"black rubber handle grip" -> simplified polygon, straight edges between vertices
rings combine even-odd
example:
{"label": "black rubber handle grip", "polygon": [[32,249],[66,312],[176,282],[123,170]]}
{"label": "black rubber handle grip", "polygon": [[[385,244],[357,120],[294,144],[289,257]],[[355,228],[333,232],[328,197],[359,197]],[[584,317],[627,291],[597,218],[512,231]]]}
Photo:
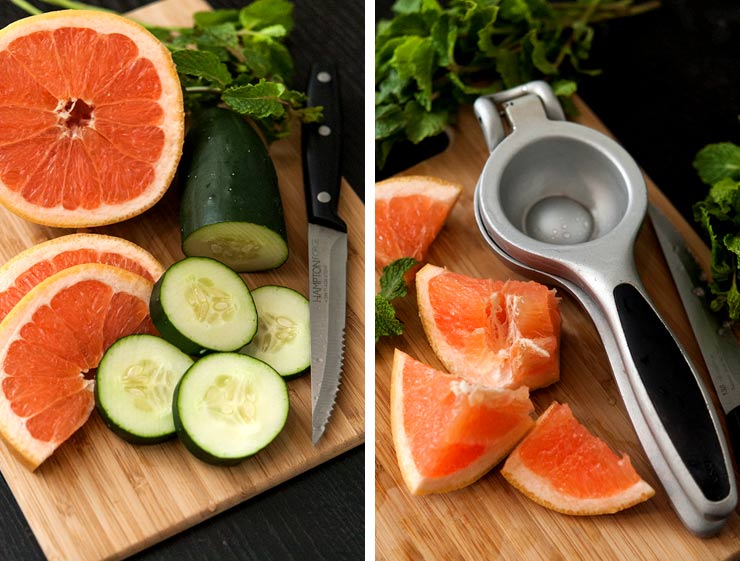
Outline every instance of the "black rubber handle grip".
{"label": "black rubber handle grip", "polygon": [[652,307],[635,287],[629,284],[620,284],[613,291],[618,313],[632,358],[641,379],[660,419],[684,464],[706,498],[712,501],[720,501],[729,495],[731,487],[719,438],[698,382],[690,365],[673,337]]}
{"label": "black rubber handle grip", "polygon": [[730,445],[733,451],[735,457],[735,461],[740,465],[740,407],[739,405],[726,414],[726,423]]}
{"label": "black rubber handle grip", "polygon": [[337,213],[341,180],[340,165],[341,133],[341,113],[339,103],[339,91],[338,76],[334,63],[317,63],[312,66],[307,88],[307,106],[321,106],[323,110],[323,119],[317,123],[310,123],[303,126],[302,133],[304,181],[308,222],[321,225],[346,233],[346,225]]}

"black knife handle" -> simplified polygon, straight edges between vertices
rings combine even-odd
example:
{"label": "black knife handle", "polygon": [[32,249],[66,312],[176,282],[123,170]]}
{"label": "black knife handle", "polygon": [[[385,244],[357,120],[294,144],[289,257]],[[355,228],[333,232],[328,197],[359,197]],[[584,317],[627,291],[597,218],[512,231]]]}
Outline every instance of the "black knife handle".
{"label": "black knife handle", "polygon": [[739,405],[726,414],[726,423],[730,445],[733,451],[735,459],[737,464],[740,465],[740,407]]}
{"label": "black knife handle", "polygon": [[304,179],[308,221],[343,232],[347,231],[345,222],[340,218],[337,211],[340,191],[340,181],[341,116],[339,104],[339,92],[338,75],[335,65],[330,63],[317,63],[312,66],[307,88],[307,106],[323,106],[323,121],[304,125],[302,132]]}

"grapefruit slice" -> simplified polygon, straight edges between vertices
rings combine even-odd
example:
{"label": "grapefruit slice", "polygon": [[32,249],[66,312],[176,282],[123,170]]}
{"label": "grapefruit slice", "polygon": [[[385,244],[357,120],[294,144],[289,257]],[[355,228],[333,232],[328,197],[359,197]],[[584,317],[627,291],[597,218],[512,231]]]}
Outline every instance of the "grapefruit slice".
{"label": "grapefruit slice", "polygon": [[437,370],[414,359],[396,348],[393,363],[391,389],[391,425],[398,462],[404,481],[412,494],[438,493],[462,488],[479,479],[506,455],[534,424],[529,414],[534,410],[525,387],[513,390],[498,389],[472,384],[461,378]]}
{"label": "grapefruit slice", "polygon": [[429,247],[441,230],[449,214],[463,189],[461,185],[445,181],[439,178],[424,176],[400,176],[383,181],[375,184],[375,251],[376,267],[381,269],[397,259],[404,257],[412,257],[418,261],[424,261]]}
{"label": "grapefruit slice", "polygon": [[134,333],[155,333],[148,314],[148,302],[153,284],[140,276],[120,268],[101,264],[82,264],[62,270],[41,282],[23,297],[0,324],[0,434],[27,467],[34,470],[86,421],[94,407],[93,380],[84,376],[97,366],[105,349],[120,337]]}
{"label": "grapefruit slice", "polygon": [[88,233],[79,233],[59,237],[36,245],[20,253],[0,268],[0,321],[5,317],[16,303],[37,284],[62,269],[85,263],[101,263],[115,266],[128,270],[141,276],[152,282],[156,281],[163,272],[163,267],[152,255],[138,245],[117,237]]}
{"label": "grapefruit slice", "polygon": [[563,513],[577,515],[592,515],[614,513],[644,501],[654,496],[654,490],[635,471],[627,455],[618,456],[601,440],[592,434],[575,419],[568,405],[554,402],[537,420],[534,428],[519,444],[509,456],[502,469],[502,475],[516,488],[534,501],[546,507]]}
{"label": "grapefruit slice", "polygon": [[559,359],[560,315],[555,291],[535,282],[503,281],[473,278],[428,264],[416,276],[418,308],[424,329],[430,344],[441,361],[451,373],[464,377],[471,382],[497,387],[514,388],[524,385],[531,389],[543,387],[559,380]]}
{"label": "grapefruit slice", "polygon": [[140,214],[161,198],[173,178],[182,150],[184,122],[182,93],[175,67],[165,46],[140,25],[118,15],[96,11],[64,10],[33,16],[16,21],[0,31],[0,203],[26,220],[51,226],[76,227],[110,224]]}

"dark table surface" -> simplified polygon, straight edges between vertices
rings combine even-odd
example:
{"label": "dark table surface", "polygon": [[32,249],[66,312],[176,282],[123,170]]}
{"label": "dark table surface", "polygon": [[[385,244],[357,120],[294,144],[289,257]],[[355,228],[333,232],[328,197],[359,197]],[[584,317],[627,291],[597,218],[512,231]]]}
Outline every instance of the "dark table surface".
{"label": "dark table surface", "polygon": [[[138,561],[341,561],[356,561],[364,558],[364,461],[364,445],[175,536],[132,557]],[[343,175],[360,196],[364,196],[363,136],[364,8],[362,0],[293,0],[295,24],[289,43],[296,67],[295,84],[303,89],[310,63],[321,58],[336,61],[340,71],[343,118]],[[4,479],[0,484],[0,561],[41,561],[44,557]],[[146,0],[99,0],[91,2],[123,12],[150,3]],[[0,28],[25,14],[5,0],[0,0]],[[249,2],[234,0],[209,0],[214,8],[239,7]],[[33,4],[48,10],[43,3],[33,0]]]}

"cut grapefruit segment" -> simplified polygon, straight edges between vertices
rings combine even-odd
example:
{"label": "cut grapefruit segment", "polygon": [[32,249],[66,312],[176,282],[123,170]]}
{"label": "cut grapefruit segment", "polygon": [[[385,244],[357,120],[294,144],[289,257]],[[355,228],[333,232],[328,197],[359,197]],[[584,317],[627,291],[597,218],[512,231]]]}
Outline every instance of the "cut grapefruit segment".
{"label": "cut grapefruit segment", "polygon": [[115,266],[128,270],[141,276],[152,282],[156,281],[163,272],[163,267],[151,254],[136,244],[120,238],[105,235],[88,233],[79,233],[60,237],[35,245],[17,255],[0,268],[0,322],[16,303],[37,284],[60,270],[83,263],[101,263]]}
{"label": "cut grapefruit segment", "polygon": [[64,10],[23,18],[0,31],[0,204],[31,222],[62,227],[78,227],[110,224],[135,216],[155,204],[169,187],[181,155],[184,124],[183,100],[180,83],[168,49],[144,28],[122,16],[98,11]]}
{"label": "cut grapefruit segment", "polygon": [[420,176],[402,176],[385,180],[375,185],[375,226],[376,240],[375,251],[376,267],[381,269],[397,259],[410,256],[418,261],[424,261],[429,247],[441,230],[449,214],[463,189],[461,185],[445,181],[436,177]]}
{"label": "cut grapefruit segment", "polygon": [[473,278],[428,264],[417,273],[416,280],[418,307],[425,333],[436,354],[449,371],[472,382],[496,387],[515,388],[524,385],[531,389],[543,387],[559,380],[559,354],[560,316],[555,291],[535,282],[507,281]]}
{"label": "cut grapefruit segment", "polygon": [[498,389],[472,384],[463,379],[437,370],[414,359],[396,348],[393,363],[391,389],[391,423],[394,443],[400,469],[406,484],[413,494],[420,494],[451,491],[469,485],[485,474],[506,455],[533,425],[530,415],[533,409],[526,387],[513,390]]}
{"label": "cut grapefruit segment", "polygon": [[96,367],[105,349],[120,337],[134,333],[156,333],[148,316],[148,303],[153,284],[140,276],[120,268],[102,264],[83,264],[67,268],[42,281],[22,298],[0,324],[0,433],[27,467],[34,470],[85,422],[94,406],[93,383],[85,374]]}
{"label": "cut grapefruit segment", "polygon": [[619,456],[575,419],[568,405],[555,402],[537,419],[535,426],[509,456],[502,469],[502,475],[516,488],[532,500],[546,507],[563,513],[577,515],[590,515],[614,513],[644,501],[654,496],[654,490],[635,471],[627,454]]}

